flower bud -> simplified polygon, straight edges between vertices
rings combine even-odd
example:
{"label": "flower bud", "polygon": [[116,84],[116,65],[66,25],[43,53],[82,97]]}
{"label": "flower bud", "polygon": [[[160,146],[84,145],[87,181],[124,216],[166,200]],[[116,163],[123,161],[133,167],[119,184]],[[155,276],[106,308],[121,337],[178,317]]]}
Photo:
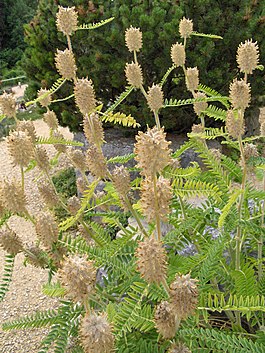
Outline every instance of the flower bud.
{"label": "flower bud", "polygon": [[195,68],[187,68],[186,72],[186,76],[185,80],[187,89],[188,90],[192,92],[198,89],[199,81],[199,72],[197,68],[198,67],[193,67]]}
{"label": "flower bud", "polygon": [[176,66],[177,67],[181,66],[181,67],[185,64],[186,56],[184,45],[180,43],[175,43],[177,44],[172,45],[171,50],[171,58],[173,62]]}
{"label": "flower bud", "polygon": [[159,284],[166,279],[167,266],[166,253],[162,243],[151,238],[145,238],[143,242],[140,242],[136,251],[137,264],[137,268],[141,275],[145,280],[146,282],[151,283],[155,283]]}
{"label": "flower bud", "polygon": [[22,241],[17,235],[14,231],[7,227],[4,227],[0,228],[0,245],[3,249],[5,251],[10,254],[15,255],[22,251],[23,249],[23,245]]}
{"label": "flower bud", "polygon": [[74,87],[75,101],[82,114],[85,115],[93,112],[93,111],[96,107],[96,101],[95,94],[93,86],[92,81],[84,78],[82,79],[77,79],[77,80]]}
{"label": "flower bud", "polygon": [[47,112],[43,114],[43,118],[44,122],[48,125],[50,129],[54,130],[58,129],[58,120],[54,111],[48,110]]}
{"label": "flower bud", "polygon": [[164,339],[170,339],[174,337],[177,329],[177,324],[175,315],[170,307],[170,304],[166,301],[162,301],[157,307],[155,313],[154,320],[155,318],[155,325],[158,333],[162,335]]}
{"label": "flower bud", "polygon": [[[193,105],[194,110],[197,115],[200,116],[201,112],[206,110],[208,106],[207,102],[202,101],[200,102],[195,102]],[[194,94],[194,98],[206,98],[206,96],[205,94],[201,92],[198,92]]]}
{"label": "flower bud", "polygon": [[59,10],[56,15],[57,21],[56,19],[57,30],[63,32],[64,35],[70,35],[77,30],[78,24],[78,14],[75,10],[75,7],[69,7],[65,8],[61,6],[59,6]]}
{"label": "flower bud", "polygon": [[60,75],[65,79],[71,80],[75,78],[77,69],[75,62],[75,59],[73,53],[68,49],[63,50],[65,51],[61,51],[57,49],[57,52],[55,58],[55,65]]}
{"label": "flower bud", "polygon": [[129,84],[136,88],[140,88],[143,83],[143,78],[141,66],[137,63],[133,63],[133,62],[130,64],[126,63],[125,72],[126,78]]}
{"label": "flower bud", "polygon": [[125,35],[125,39],[126,45],[130,52],[135,51],[139,51],[142,47],[142,33],[139,28],[134,28],[131,26],[130,28],[126,29]]}
{"label": "flower bud", "polygon": [[147,96],[147,102],[149,107],[152,111],[157,112],[163,105],[163,92],[160,86],[158,85],[156,85],[152,84],[154,85],[150,88],[149,89]]}
{"label": "flower bud", "polygon": [[19,131],[15,131],[11,133],[10,134],[7,139],[7,144],[9,152],[13,160],[15,166],[16,165],[17,165],[21,167],[27,167],[30,161],[33,157],[34,156],[34,152],[32,140],[30,136],[29,136],[27,132]]}
{"label": "flower bud", "polygon": [[106,161],[103,154],[101,149],[94,145],[92,145],[87,151],[86,161],[88,166],[89,171],[90,171],[95,177],[103,179],[107,177],[108,171]]}
{"label": "flower bud", "polygon": [[45,248],[50,249],[55,241],[57,241],[59,232],[58,225],[57,225],[53,216],[50,212],[40,212],[37,217],[35,226],[37,235],[40,240],[44,246]]}
{"label": "flower bud", "polygon": [[238,116],[237,112],[232,110],[228,110],[227,112],[226,121],[226,129],[229,135],[236,139],[237,139],[243,135],[245,130],[245,128],[244,119],[240,116]]}
{"label": "flower bud", "polygon": [[240,109],[245,110],[249,105],[251,99],[250,90],[250,84],[246,83],[243,79],[239,81],[235,79],[230,85],[230,99],[234,109]]}
{"label": "flower bud", "polygon": [[183,17],[180,22],[179,27],[179,32],[181,37],[184,38],[189,38],[191,35],[193,31],[193,21],[185,18],[186,17]]}
{"label": "flower bud", "polygon": [[50,90],[44,89],[40,89],[38,92],[38,98],[39,98],[38,100],[41,106],[44,107],[48,107],[50,105],[51,101],[51,95],[49,91]]}
{"label": "flower bud", "polygon": [[83,302],[94,290],[95,283],[96,279],[96,269],[93,261],[89,261],[83,256],[71,255],[63,260],[61,269],[59,269],[58,273],[60,280],[62,284],[67,290],[67,295],[71,298],[76,302]]}
{"label": "flower bud", "polygon": [[190,278],[190,274],[185,275],[176,275],[174,282],[170,286],[170,302],[172,310],[177,316],[180,319],[184,319],[191,315],[197,307],[198,301],[198,297],[197,280]]}
{"label": "flower bud", "polygon": [[112,326],[108,323],[106,314],[101,315],[91,314],[87,314],[81,321],[80,329],[81,333],[81,343],[84,349],[84,353],[111,353],[114,349],[114,336],[112,332]]}
{"label": "flower bud", "polygon": [[237,51],[237,61],[240,71],[246,74],[252,74],[253,70],[257,68],[258,64],[259,54],[259,50],[256,42],[252,43],[252,39],[250,40],[245,41],[245,43],[240,43],[240,44]]}
{"label": "flower bud", "polygon": [[2,112],[5,116],[10,118],[15,117],[16,113],[16,101],[12,94],[3,93],[0,97],[0,107],[2,111]]}

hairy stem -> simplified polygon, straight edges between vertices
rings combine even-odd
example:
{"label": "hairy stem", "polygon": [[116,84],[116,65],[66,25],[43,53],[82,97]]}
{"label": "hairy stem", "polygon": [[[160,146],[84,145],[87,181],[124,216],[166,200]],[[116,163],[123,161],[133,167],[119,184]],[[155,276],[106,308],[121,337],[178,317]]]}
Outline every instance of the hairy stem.
{"label": "hairy stem", "polygon": [[161,221],[159,215],[159,205],[157,191],[157,178],[155,175],[153,179],[154,191],[155,201],[156,219],[157,236],[157,240],[160,241],[161,239]]}
{"label": "hairy stem", "polygon": [[143,225],[137,213],[133,208],[127,196],[126,195],[124,199],[127,206],[129,210],[135,219],[140,229],[144,235],[144,236],[149,237],[148,232],[147,234],[146,230]]}
{"label": "hairy stem", "polygon": [[156,111],[154,111],[155,120],[157,128],[160,129],[161,128],[160,121],[158,114],[158,112]]}

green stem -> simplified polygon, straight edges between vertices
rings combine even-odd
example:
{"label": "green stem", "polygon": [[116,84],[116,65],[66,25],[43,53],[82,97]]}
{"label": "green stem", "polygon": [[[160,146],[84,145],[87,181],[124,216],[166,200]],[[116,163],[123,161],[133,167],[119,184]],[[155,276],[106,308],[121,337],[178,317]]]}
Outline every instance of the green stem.
{"label": "green stem", "polygon": [[93,234],[92,232],[84,221],[80,220],[79,221],[80,223],[84,228],[88,234],[97,244],[98,245],[101,247],[102,247],[102,244],[99,243],[97,239]]}
{"label": "green stem", "polygon": [[241,187],[242,193],[241,192],[238,208],[239,220],[239,224],[237,228],[236,243],[235,264],[235,268],[236,270],[240,270],[240,258],[241,246],[242,228],[240,222],[241,224],[242,214],[242,207],[244,199],[244,194],[246,183],[246,176],[247,172],[246,167],[246,162],[245,160],[243,146],[241,137],[239,137],[239,145],[241,154],[241,158],[243,166],[243,174]]}
{"label": "green stem", "polygon": [[142,84],[140,88],[140,89],[143,94],[147,100],[147,94]]}
{"label": "green stem", "polygon": [[140,229],[144,235],[144,236],[149,237],[148,232],[147,234],[146,230],[143,225],[137,213],[133,208],[127,196],[126,195],[124,199],[127,206],[129,210],[135,219]]}
{"label": "green stem", "polygon": [[134,51],[134,59],[135,63],[138,63],[137,56],[137,54],[135,50]]}
{"label": "green stem", "polygon": [[161,127],[159,118],[158,113],[157,111],[154,111],[155,120],[157,128],[160,129]]}
{"label": "green stem", "polygon": [[[258,244],[258,277],[259,281],[260,281],[263,275],[262,259],[263,247],[263,234],[261,231],[260,236],[260,238]],[[265,205],[265,200],[263,200],[262,210],[261,221],[261,227],[264,228],[264,223]],[[263,191],[265,191],[265,175],[264,173],[263,180]]]}
{"label": "green stem", "polygon": [[24,169],[21,165],[20,170],[21,168],[21,178],[22,192],[24,195],[25,189],[25,178]]}
{"label": "green stem", "polygon": [[186,219],[186,215],[183,201],[181,197],[182,196],[178,196],[180,204],[181,212],[182,210],[182,214],[184,221]]}
{"label": "green stem", "polygon": [[157,240],[160,241],[162,236],[161,231],[161,223],[159,215],[159,205],[157,191],[157,187],[156,180],[157,182],[157,178],[156,175],[153,179],[154,190],[155,202],[156,220],[157,236]]}

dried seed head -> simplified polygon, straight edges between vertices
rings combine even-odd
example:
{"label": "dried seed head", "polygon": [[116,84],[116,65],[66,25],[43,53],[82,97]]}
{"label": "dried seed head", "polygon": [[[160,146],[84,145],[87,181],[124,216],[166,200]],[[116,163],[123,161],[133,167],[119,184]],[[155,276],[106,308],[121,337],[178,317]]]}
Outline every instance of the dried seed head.
{"label": "dried seed head", "polygon": [[10,118],[15,117],[16,113],[16,101],[12,94],[3,93],[0,97],[0,107],[2,112],[5,116]]}
{"label": "dried seed head", "polygon": [[35,227],[37,235],[40,240],[44,246],[45,248],[50,249],[55,241],[57,241],[59,232],[58,226],[53,216],[50,212],[40,212],[37,217]]}
{"label": "dried seed head", "polygon": [[27,167],[31,159],[33,158],[34,154],[34,149],[31,137],[29,136],[27,132],[19,131],[15,131],[11,133],[10,134],[7,139],[7,144],[9,152],[13,160],[14,165],[17,165],[21,167]]}
{"label": "dried seed head", "polygon": [[40,169],[44,171],[48,171],[50,168],[51,167],[49,161],[48,155],[45,148],[42,146],[36,145],[35,148],[35,158],[37,165]]}
{"label": "dried seed head", "polygon": [[83,303],[86,297],[94,291],[94,289],[96,278],[96,271],[93,261],[88,261],[85,257],[81,257],[77,255],[71,255],[63,261],[61,269],[59,269],[58,274],[62,285],[66,288],[68,296],[77,302],[79,301]]}
{"label": "dried seed head", "polygon": [[71,149],[69,154],[72,162],[73,162],[74,166],[82,172],[84,172],[86,170],[86,166],[85,159],[83,152],[79,149]]}
{"label": "dried seed head", "polygon": [[237,61],[240,71],[246,74],[252,74],[253,70],[257,68],[258,64],[259,54],[259,49],[256,41],[253,44],[252,39],[250,40],[246,40],[245,43],[240,43],[240,44],[237,51]]}
{"label": "dried seed head", "polygon": [[167,264],[166,253],[162,243],[152,238],[145,238],[143,242],[139,242],[139,244],[135,255],[137,259],[137,268],[141,275],[145,280],[146,282],[151,283],[155,283],[159,284],[165,280],[166,276],[167,268]]}
{"label": "dried seed head", "polygon": [[102,145],[104,141],[104,132],[102,124],[102,121],[101,121],[96,113],[93,113],[88,116],[85,116],[83,122],[83,129],[86,137],[89,142],[89,143],[97,145]]}
{"label": "dried seed head", "polygon": [[[54,147],[57,151],[61,153],[65,153],[67,150],[67,146],[65,144],[61,143],[53,143]],[[53,137],[59,140],[65,141],[64,136],[60,133],[57,131],[53,133]]]}
{"label": "dried seed head", "polygon": [[75,10],[75,7],[69,7],[65,8],[61,6],[59,6],[59,10],[56,15],[57,21],[56,19],[57,30],[63,32],[64,35],[70,35],[77,30],[78,24],[78,14]]}
{"label": "dried seed head", "polygon": [[87,185],[85,180],[81,177],[79,177],[78,179],[77,177],[76,183],[78,191],[79,191],[82,195],[87,188],[89,186]]}
{"label": "dried seed head", "polygon": [[199,81],[199,72],[197,68],[198,67],[193,67],[195,68],[188,68],[187,67],[185,80],[187,89],[188,90],[192,92],[198,89]]}
{"label": "dried seed head", "polygon": [[104,157],[101,149],[94,145],[92,145],[87,151],[87,153],[86,160],[89,171],[96,177],[103,179],[107,176],[108,172],[106,161]]}
{"label": "dried seed head", "polygon": [[38,92],[38,96],[39,100],[38,100],[41,106],[46,107],[48,107],[50,105],[51,101],[51,95],[49,91],[50,90],[44,89],[40,89]]}
{"label": "dried seed head", "polygon": [[55,206],[59,203],[59,199],[51,185],[45,181],[41,181],[38,185],[38,190],[40,194],[47,206],[51,208]]}
{"label": "dried seed head", "polygon": [[81,79],[77,79],[77,80],[74,87],[75,101],[82,114],[85,115],[91,113],[96,107],[96,101],[95,94],[92,81],[87,79],[88,78],[85,78]]}
{"label": "dried seed head", "polygon": [[157,173],[163,171],[164,167],[171,163],[170,151],[169,146],[172,142],[166,141],[166,135],[163,128],[159,130],[156,126],[151,129],[149,127],[146,133],[140,132],[136,137],[137,143],[136,141],[134,152],[136,155],[135,159],[138,163],[137,166],[142,169],[142,175],[149,176],[153,177]]}
{"label": "dried seed head", "polygon": [[172,344],[172,345],[169,350],[168,353],[191,353],[191,352],[184,344],[180,343],[176,344]]}
{"label": "dried seed head", "polygon": [[181,66],[181,67],[185,64],[186,56],[184,45],[181,43],[175,43],[177,44],[173,44],[171,48],[171,57],[172,61],[176,66],[177,67]]}
{"label": "dried seed head", "polygon": [[156,85],[152,84],[154,85],[150,88],[149,89],[147,96],[147,101],[149,108],[153,111],[157,112],[163,105],[163,92],[161,87],[159,86],[161,85]]}
{"label": "dried seed head", "polygon": [[33,122],[29,120],[28,121],[24,120],[18,122],[16,127],[16,131],[20,131],[27,132],[30,137],[31,137],[32,143],[35,143],[37,137],[36,135],[36,131]]}
{"label": "dried seed head", "polygon": [[0,218],[2,218],[2,217],[5,213],[4,205],[2,199],[2,195],[1,197],[2,193],[0,188]]}
{"label": "dried seed head", "polygon": [[193,124],[192,127],[192,133],[196,134],[200,134],[204,132],[204,128],[203,128],[202,124]]}
{"label": "dried seed head", "polygon": [[219,149],[211,148],[210,151],[214,157],[214,158],[220,162],[221,160],[222,154]]}
{"label": "dried seed head", "polygon": [[125,39],[126,45],[130,52],[137,51],[139,51],[142,47],[142,33],[139,28],[135,28],[131,26],[130,28],[126,29],[125,35]]}
{"label": "dried seed head", "polygon": [[158,333],[162,335],[164,339],[170,339],[174,337],[176,332],[177,326],[175,315],[170,307],[170,304],[166,301],[162,301],[157,307],[155,313],[155,317],[154,315],[156,329]]}
{"label": "dried seed head", "polygon": [[189,38],[191,35],[193,31],[193,21],[185,18],[184,16],[183,20],[182,18],[179,25],[179,32],[181,37],[184,38]]}
{"label": "dried seed head", "polygon": [[[201,112],[207,109],[208,105],[207,102],[200,101],[202,102],[195,102],[193,105],[194,110],[197,115],[200,116]],[[201,98],[206,98],[206,96],[205,94],[201,92],[198,92],[194,94],[194,98],[198,98],[203,99]]]}
{"label": "dried seed head", "polygon": [[123,165],[119,167],[117,166],[116,166],[112,174],[112,178],[114,186],[120,195],[126,195],[130,190],[130,176],[128,171]]}
{"label": "dried seed head", "polygon": [[263,122],[260,126],[260,136],[264,137],[265,135],[265,122]]}
{"label": "dried seed head", "polygon": [[114,336],[112,332],[112,326],[108,323],[106,314],[99,315],[93,314],[88,314],[82,319],[80,328],[81,334],[81,343],[84,349],[84,353],[111,353],[114,349]]}
{"label": "dried seed head", "polygon": [[148,178],[144,180],[141,185],[141,199],[142,213],[146,216],[148,221],[151,222],[155,221],[157,217],[160,217],[162,220],[167,221],[167,217],[170,211],[169,207],[170,201],[173,195],[172,193],[172,189],[170,185],[170,181],[161,176],[157,179],[156,186],[156,191],[155,193],[154,182]]}
{"label": "dried seed head", "polygon": [[249,144],[245,144],[244,149],[244,156],[246,160],[247,160],[252,157],[258,157],[259,155],[256,145],[255,145],[251,143],[247,143]]}
{"label": "dried seed head", "polygon": [[264,123],[265,123],[265,107],[261,108],[260,107],[259,120],[260,125]]}
{"label": "dried seed head", "polygon": [[76,196],[72,196],[72,197],[68,199],[67,203],[67,207],[69,211],[71,214],[72,215],[76,215],[77,212],[80,208],[81,207],[81,203],[78,197]]}
{"label": "dried seed head", "polygon": [[25,254],[28,263],[33,266],[39,268],[46,268],[48,265],[48,259],[46,254],[42,249],[37,246],[33,246],[35,245],[29,247],[25,250],[27,250],[26,255]]}
{"label": "dried seed head", "polygon": [[26,200],[24,192],[23,192],[21,184],[19,183],[14,179],[10,181],[4,180],[1,187],[1,199],[3,204],[5,208],[11,212],[18,213],[22,213],[26,212]]}
{"label": "dried seed head", "polygon": [[55,65],[59,73],[62,77],[66,79],[71,80],[75,78],[77,69],[74,56],[72,52],[68,48],[63,51],[61,51],[57,49],[57,52],[55,58]]}
{"label": "dried seed head", "polygon": [[10,254],[15,255],[22,251],[23,249],[23,245],[22,241],[17,235],[14,231],[7,227],[4,227],[0,228],[0,245],[3,249],[5,251]]}
{"label": "dried seed head", "polygon": [[129,84],[136,88],[140,88],[142,86],[143,82],[143,78],[141,66],[137,63],[133,63],[133,62],[130,64],[126,63],[125,72],[126,78]]}
{"label": "dried seed head", "polygon": [[54,130],[58,129],[58,120],[54,111],[48,110],[47,112],[43,114],[43,118],[44,122],[48,125],[50,129]]}
{"label": "dried seed head", "polygon": [[188,316],[192,314],[197,307],[198,301],[198,297],[197,280],[190,278],[190,274],[185,275],[176,275],[174,282],[170,286],[170,302],[172,310],[177,316],[178,318],[183,319],[187,318]]}
{"label": "dried seed head", "polygon": [[235,79],[230,85],[230,99],[232,104],[235,109],[240,109],[245,110],[249,105],[251,99],[250,90],[250,84],[246,83],[243,79],[239,81]]}
{"label": "dried seed head", "polygon": [[245,128],[244,119],[239,116],[236,111],[230,110],[227,111],[226,122],[226,129],[229,135],[236,139],[237,139],[243,135],[245,130]]}

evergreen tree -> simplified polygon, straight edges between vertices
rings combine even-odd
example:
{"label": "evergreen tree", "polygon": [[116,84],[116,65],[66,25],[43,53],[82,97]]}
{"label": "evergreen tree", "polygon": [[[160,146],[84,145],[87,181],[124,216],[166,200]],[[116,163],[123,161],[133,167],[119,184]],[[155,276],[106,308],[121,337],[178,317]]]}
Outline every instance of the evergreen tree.
{"label": "evergreen tree", "polygon": [[29,21],[33,16],[37,6],[37,0],[14,0],[10,2],[9,0],[0,0],[0,66],[2,70],[6,67],[10,69],[20,60],[23,54],[25,47],[24,36],[24,32],[23,25]]}
{"label": "evergreen tree", "polygon": [[[257,40],[262,54],[261,63],[264,59],[265,48],[264,31],[264,7],[261,2],[241,0],[219,1],[202,0],[190,1],[185,0],[175,1],[121,0],[109,1],[97,0],[85,2],[78,0],[71,1],[63,0],[40,0],[37,14],[32,22],[26,26],[26,40],[29,45],[26,51],[26,58],[24,62],[24,67],[31,81],[29,93],[33,94],[40,86],[49,87],[58,76],[55,69],[53,57],[56,48],[65,49],[65,37],[56,31],[55,18],[58,5],[65,6],[75,6],[78,12],[80,24],[95,22],[114,16],[114,21],[96,30],[90,31],[81,30],[74,36],[73,49],[76,56],[79,77],[88,77],[93,80],[98,98],[106,105],[111,102],[123,91],[126,84],[124,69],[126,63],[131,61],[132,57],[125,46],[124,35],[126,29],[130,26],[139,27],[143,33],[143,48],[140,53],[138,59],[143,69],[145,88],[151,86],[153,82],[158,83],[171,65],[170,54],[171,45],[180,40],[178,32],[179,20],[184,16],[193,20],[196,32],[217,34],[223,36],[224,40],[213,40],[208,38],[192,37],[188,42],[188,66],[192,67],[198,65],[200,69],[200,82],[220,91],[226,95],[228,91],[228,83],[239,73],[234,59],[237,47],[240,42],[252,37]],[[191,108],[187,107],[179,110],[178,118],[170,109],[161,111],[162,124],[167,128],[180,130],[189,127],[194,119]],[[143,116],[146,123],[150,123],[150,114],[140,93],[134,92],[121,107],[126,113],[130,113],[143,124]],[[52,108],[63,114],[59,117],[62,123],[74,129],[78,126],[80,120],[72,99],[57,107]],[[165,96],[169,98],[179,98],[179,92],[186,91],[181,70],[175,70],[170,76],[168,81],[163,88]],[[252,85],[253,96],[257,97],[260,92],[262,82],[257,81],[254,73]],[[71,86],[67,83],[59,93],[66,96],[71,94]],[[185,98],[191,96],[187,92]]]}

